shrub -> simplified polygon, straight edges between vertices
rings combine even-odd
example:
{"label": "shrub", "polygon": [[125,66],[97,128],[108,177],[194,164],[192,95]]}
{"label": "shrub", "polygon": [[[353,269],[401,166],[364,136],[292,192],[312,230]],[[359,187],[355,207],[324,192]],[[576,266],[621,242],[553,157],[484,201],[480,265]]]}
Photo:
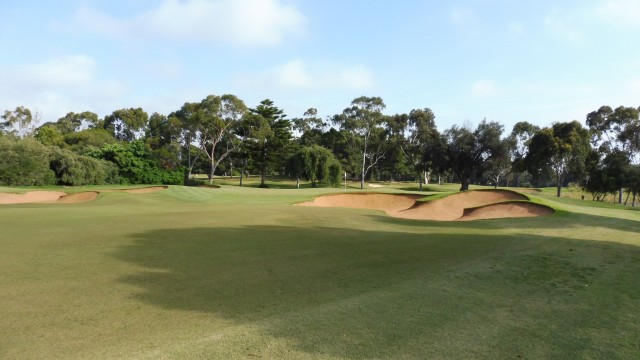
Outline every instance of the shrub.
{"label": "shrub", "polygon": [[19,186],[28,186],[51,185],[55,184],[55,174],[49,167],[49,149],[43,145],[32,139],[28,138],[20,140],[16,139],[14,140],[3,137],[0,140],[0,168],[0,185]]}
{"label": "shrub", "polygon": [[135,141],[125,144],[118,143],[105,145],[99,149],[92,149],[88,154],[93,157],[111,162],[116,166],[120,183],[129,184],[152,184],[181,185],[184,181],[183,169],[173,170],[166,170],[159,167],[157,163],[150,159],[150,156],[141,141]]}
{"label": "shrub", "polygon": [[76,154],[68,150],[55,147],[51,150],[50,163],[50,167],[54,172],[59,185],[79,186],[82,185],[96,185],[118,183],[117,167],[110,162]]}

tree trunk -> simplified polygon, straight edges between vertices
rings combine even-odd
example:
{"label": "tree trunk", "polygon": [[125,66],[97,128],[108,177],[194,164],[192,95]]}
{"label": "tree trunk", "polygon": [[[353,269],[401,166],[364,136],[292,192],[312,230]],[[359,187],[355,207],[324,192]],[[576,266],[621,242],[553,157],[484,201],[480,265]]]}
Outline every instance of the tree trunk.
{"label": "tree trunk", "polygon": [[632,205],[630,206],[635,207],[636,197],[637,194],[635,190],[633,191],[632,204]]}
{"label": "tree trunk", "polygon": [[209,184],[212,184],[214,173],[216,168],[215,163],[216,162],[212,159],[211,161],[209,177]]}
{"label": "tree trunk", "polygon": [[563,174],[559,171],[556,172],[557,178],[557,196],[558,198],[561,197],[561,190],[564,178]]}
{"label": "tree trunk", "polygon": [[240,176],[240,180],[239,185],[241,188],[243,184],[243,180],[245,169],[246,163],[246,159],[243,159],[241,169]]}
{"label": "tree trunk", "polygon": [[367,146],[367,138],[365,138],[365,140],[363,152],[362,166],[361,175],[361,189],[364,189],[364,180],[366,168],[366,164]]}
{"label": "tree trunk", "polygon": [[191,154],[191,149],[190,145],[188,145],[187,152],[187,156],[188,168],[187,170],[186,179],[190,179],[191,177],[192,170],[195,164],[195,162],[197,159],[197,158],[192,161]]}
{"label": "tree trunk", "polygon": [[296,180],[296,186],[298,190],[300,187],[300,180],[298,176]]}
{"label": "tree trunk", "polygon": [[421,173],[418,177],[419,181],[419,191],[423,191],[423,185],[422,176],[420,175],[422,175]]}
{"label": "tree trunk", "polygon": [[265,179],[268,165],[267,164],[267,151],[266,144],[263,144],[261,150],[261,154],[260,173],[261,181],[259,187],[262,188],[266,187],[265,184]]}
{"label": "tree trunk", "polygon": [[462,178],[461,181],[461,186],[460,191],[468,191],[469,189],[470,182],[470,178]]}
{"label": "tree trunk", "polygon": [[618,203],[621,204],[622,204],[623,191],[622,187],[621,187],[618,192]]}

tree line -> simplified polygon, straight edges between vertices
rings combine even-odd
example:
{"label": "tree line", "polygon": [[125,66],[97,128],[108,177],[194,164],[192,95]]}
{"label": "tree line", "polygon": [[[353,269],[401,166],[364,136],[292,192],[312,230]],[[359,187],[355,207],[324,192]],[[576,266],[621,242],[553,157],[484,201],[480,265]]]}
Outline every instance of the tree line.
{"label": "tree line", "polygon": [[254,107],[248,107],[238,96],[228,95],[210,95],[198,102],[189,102],[167,115],[156,113],[150,115],[140,108],[119,109],[102,118],[93,112],[69,113],[56,121],[41,123],[40,115],[24,107],[4,111],[0,123],[0,184],[4,185],[173,184],[196,183],[191,174],[206,173],[210,184],[215,176],[236,176],[241,187],[248,174],[259,176],[263,187],[267,176],[276,175],[306,180],[314,186],[321,183],[338,186],[343,176],[359,181],[362,189],[366,180],[417,181],[420,189],[430,182],[459,182],[463,191],[471,184],[536,187],[555,185],[559,197],[563,187],[570,183],[578,184],[598,201],[615,192],[620,202],[635,204],[640,178],[640,108],[603,106],[587,115],[585,125],[577,121],[558,123],[542,128],[526,122],[518,122],[509,133],[499,122],[483,120],[475,127],[454,125],[442,132],[436,127],[435,115],[429,108],[413,109],[409,113],[390,115],[384,113],[386,105],[380,97],[360,97],[353,100],[341,113],[322,119],[313,107],[299,117],[289,118],[269,99],[264,100]]}

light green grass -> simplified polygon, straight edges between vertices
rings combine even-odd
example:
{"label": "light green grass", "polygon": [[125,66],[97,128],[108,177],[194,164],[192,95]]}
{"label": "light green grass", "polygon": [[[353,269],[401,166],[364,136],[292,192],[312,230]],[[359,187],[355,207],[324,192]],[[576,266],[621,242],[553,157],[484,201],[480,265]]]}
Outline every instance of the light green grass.
{"label": "light green grass", "polygon": [[103,193],[95,202],[65,205],[40,204],[0,205],[0,359],[60,358],[65,359],[374,359],[481,358],[638,358],[640,346],[640,212],[587,206],[591,202],[565,203],[546,196],[528,196],[559,211],[550,217],[459,222],[437,222],[397,219],[369,210],[298,207],[291,204],[340,189],[264,189],[224,186],[218,189],[180,187],[149,194]]}

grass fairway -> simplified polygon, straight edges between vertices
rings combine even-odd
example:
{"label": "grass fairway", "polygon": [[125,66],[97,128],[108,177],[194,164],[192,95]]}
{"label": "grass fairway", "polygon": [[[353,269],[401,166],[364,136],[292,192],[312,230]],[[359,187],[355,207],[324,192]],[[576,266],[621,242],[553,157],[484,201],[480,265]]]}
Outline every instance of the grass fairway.
{"label": "grass fairway", "polygon": [[0,205],[0,358],[5,359],[253,359],[309,359],[546,358],[637,359],[640,355],[640,211],[589,206],[589,201],[556,202],[551,198],[531,196],[533,200],[556,208],[559,212],[548,217],[457,222],[416,221],[391,218],[372,210],[301,207],[289,205],[336,189],[262,189],[225,186],[219,189],[176,187],[150,194],[104,193],[90,203],[58,205],[46,204]]}

